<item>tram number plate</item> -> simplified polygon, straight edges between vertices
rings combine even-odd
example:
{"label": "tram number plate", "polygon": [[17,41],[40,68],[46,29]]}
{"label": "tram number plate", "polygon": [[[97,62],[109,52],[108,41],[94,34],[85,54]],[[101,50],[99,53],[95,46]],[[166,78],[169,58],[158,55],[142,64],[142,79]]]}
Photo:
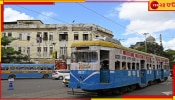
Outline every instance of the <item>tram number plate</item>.
{"label": "tram number plate", "polygon": [[78,74],[84,74],[86,72],[84,71],[78,71]]}

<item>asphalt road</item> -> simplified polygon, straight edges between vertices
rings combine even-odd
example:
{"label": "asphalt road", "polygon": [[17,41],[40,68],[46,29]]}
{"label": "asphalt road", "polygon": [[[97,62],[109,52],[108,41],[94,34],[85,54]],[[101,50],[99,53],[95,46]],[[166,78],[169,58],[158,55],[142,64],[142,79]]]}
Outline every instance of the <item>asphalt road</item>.
{"label": "asphalt road", "polygon": [[[13,86],[14,90],[8,90],[9,86],[9,84],[8,80],[2,80],[2,98],[90,98],[99,97],[99,96],[92,94],[85,93],[78,95],[67,94],[69,93],[67,92],[72,90],[71,89],[67,87],[66,87],[62,84],[62,80],[44,79],[17,79],[13,82]],[[154,85],[141,89],[135,90],[135,91],[123,94],[124,95],[172,95],[172,79],[170,78],[165,82],[164,82]],[[112,97],[120,97],[123,95],[118,95],[116,96],[109,96]],[[79,89],[75,91],[78,91],[83,92]],[[105,97],[110,97],[108,96],[102,96]]]}

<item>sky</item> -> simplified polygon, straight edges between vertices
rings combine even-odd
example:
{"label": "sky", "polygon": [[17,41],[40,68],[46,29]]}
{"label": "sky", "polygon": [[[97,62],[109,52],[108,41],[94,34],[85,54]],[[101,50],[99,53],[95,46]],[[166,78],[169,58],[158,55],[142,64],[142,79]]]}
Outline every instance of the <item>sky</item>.
{"label": "sky", "polygon": [[[171,49],[175,50],[175,12],[171,11],[148,11],[148,2],[85,2],[83,3],[56,3],[53,5],[5,5],[4,8],[4,21],[7,22],[19,20],[40,20],[45,24],[72,24],[73,21],[76,21],[73,23],[78,24],[82,23],[85,24],[95,24],[107,29],[113,32],[114,38],[120,40],[120,41],[123,46],[130,47],[130,45],[134,45],[136,42],[145,41],[145,37],[151,36],[155,37],[157,43],[160,44],[160,34],[162,35],[162,39],[164,50]],[[150,33],[145,36],[144,33]]]}

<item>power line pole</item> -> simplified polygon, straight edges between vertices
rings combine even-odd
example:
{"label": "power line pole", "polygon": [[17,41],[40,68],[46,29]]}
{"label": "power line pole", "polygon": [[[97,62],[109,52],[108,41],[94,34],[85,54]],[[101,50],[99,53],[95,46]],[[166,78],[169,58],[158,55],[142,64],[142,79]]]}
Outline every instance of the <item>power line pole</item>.
{"label": "power line pole", "polygon": [[145,35],[145,52],[147,52],[147,46],[146,35],[150,33],[145,33],[142,35]]}

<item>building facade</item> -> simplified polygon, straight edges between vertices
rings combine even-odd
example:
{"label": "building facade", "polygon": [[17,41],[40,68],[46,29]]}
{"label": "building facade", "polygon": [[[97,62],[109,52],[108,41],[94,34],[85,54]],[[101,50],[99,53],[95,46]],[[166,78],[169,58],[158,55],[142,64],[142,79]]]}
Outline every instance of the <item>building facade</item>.
{"label": "building facade", "polygon": [[17,40],[14,40],[9,46],[13,47],[16,50],[21,52],[21,53],[29,56],[32,62],[39,63],[47,63],[54,62],[52,58],[52,54],[55,50],[57,53],[57,59],[63,60],[67,61],[68,65],[70,63],[71,51],[71,45],[73,42],[80,41],[85,41],[92,40],[100,36],[101,37],[107,37],[112,38],[113,36],[112,31],[106,29],[97,25],[93,24],[45,24],[40,20],[18,20],[14,22],[4,22],[4,31],[1,36],[7,36],[10,38],[17,38]]}

